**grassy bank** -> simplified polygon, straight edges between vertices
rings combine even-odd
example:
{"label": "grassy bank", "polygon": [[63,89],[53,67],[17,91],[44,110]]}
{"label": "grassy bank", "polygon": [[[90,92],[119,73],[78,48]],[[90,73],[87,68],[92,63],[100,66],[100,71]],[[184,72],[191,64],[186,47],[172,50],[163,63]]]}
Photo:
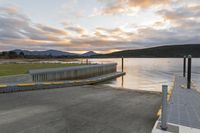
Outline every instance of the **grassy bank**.
{"label": "grassy bank", "polygon": [[25,74],[29,71],[27,70],[34,69],[50,68],[64,67],[75,66],[80,65],[81,64],[65,64],[53,63],[55,64],[51,63],[44,64],[40,63],[29,63],[27,64],[0,64],[0,76],[16,75],[19,74]]}

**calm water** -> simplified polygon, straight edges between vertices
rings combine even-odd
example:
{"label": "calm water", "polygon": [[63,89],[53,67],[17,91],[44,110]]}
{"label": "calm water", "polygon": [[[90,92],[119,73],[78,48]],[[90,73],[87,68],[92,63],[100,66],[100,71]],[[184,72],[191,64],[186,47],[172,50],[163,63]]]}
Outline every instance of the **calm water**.
{"label": "calm water", "polygon": [[[174,74],[182,74],[182,70],[183,66],[182,61],[184,60],[180,58],[172,58],[174,59],[166,58],[125,58],[124,61],[124,71],[126,72],[126,76],[120,77],[115,80],[105,83],[106,84],[110,86],[116,87],[120,87],[132,89],[146,90],[153,91],[161,91],[161,87],[163,83],[164,84],[171,85],[173,80]],[[195,83],[199,84],[200,82],[200,59],[193,59],[192,62],[192,79]],[[118,63],[118,68],[117,66],[118,71],[121,71],[121,59],[90,59],[91,62],[102,63],[107,63],[114,62]]]}

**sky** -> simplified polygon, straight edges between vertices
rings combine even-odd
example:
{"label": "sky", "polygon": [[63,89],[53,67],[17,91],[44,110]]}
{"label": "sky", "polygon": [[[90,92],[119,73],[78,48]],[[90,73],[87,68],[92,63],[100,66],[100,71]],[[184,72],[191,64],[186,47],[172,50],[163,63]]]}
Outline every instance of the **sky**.
{"label": "sky", "polygon": [[105,53],[130,49],[137,49],[149,47],[179,44],[200,44],[200,0],[0,0],[0,51],[17,49],[32,50],[47,50],[52,49],[78,53],[82,53],[88,51],[95,51],[101,53]]}

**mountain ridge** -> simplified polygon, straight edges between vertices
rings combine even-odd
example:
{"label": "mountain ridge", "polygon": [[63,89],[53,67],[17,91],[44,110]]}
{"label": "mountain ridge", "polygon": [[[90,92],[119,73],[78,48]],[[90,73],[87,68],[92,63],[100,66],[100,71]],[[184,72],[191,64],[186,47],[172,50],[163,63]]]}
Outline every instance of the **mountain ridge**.
{"label": "mountain ridge", "polygon": [[44,51],[31,51],[27,50],[15,49],[16,50],[12,50],[12,51],[17,53],[19,56],[20,52],[23,52],[25,56],[26,55],[39,56],[56,56],[54,57],[63,56],[74,56],[78,54],[67,52],[65,52],[57,50],[52,50],[52,49]]}
{"label": "mountain ridge", "polygon": [[88,52],[81,54],[81,55],[85,57],[89,57],[92,56],[97,55],[97,53],[93,51],[88,51]]}
{"label": "mountain ridge", "polygon": [[64,56],[78,56],[89,57],[95,55],[97,55],[97,53],[93,51],[89,51],[85,53],[81,54],[71,53],[72,52],[67,52],[56,50],[51,49],[43,51],[36,51],[24,50],[20,49],[16,49],[14,50],[10,50],[12,51],[18,54],[18,55],[22,52],[25,54],[23,55],[32,56],[51,56],[55,57]]}

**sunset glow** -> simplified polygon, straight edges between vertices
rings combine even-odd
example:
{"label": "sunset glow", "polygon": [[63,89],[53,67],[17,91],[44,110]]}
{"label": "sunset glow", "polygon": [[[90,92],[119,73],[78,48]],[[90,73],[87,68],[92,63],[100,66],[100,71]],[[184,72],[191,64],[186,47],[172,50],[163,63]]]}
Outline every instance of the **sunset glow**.
{"label": "sunset glow", "polygon": [[200,0],[108,0],[49,0],[0,0],[0,47],[1,51],[6,50],[20,49],[31,50],[46,50],[51,49],[81,53],[80,51],[96,51],[101,53],[105,53],[122,50],[131,49],[135,49],[155,46],[175,44],[194,44],[200,42]]}

